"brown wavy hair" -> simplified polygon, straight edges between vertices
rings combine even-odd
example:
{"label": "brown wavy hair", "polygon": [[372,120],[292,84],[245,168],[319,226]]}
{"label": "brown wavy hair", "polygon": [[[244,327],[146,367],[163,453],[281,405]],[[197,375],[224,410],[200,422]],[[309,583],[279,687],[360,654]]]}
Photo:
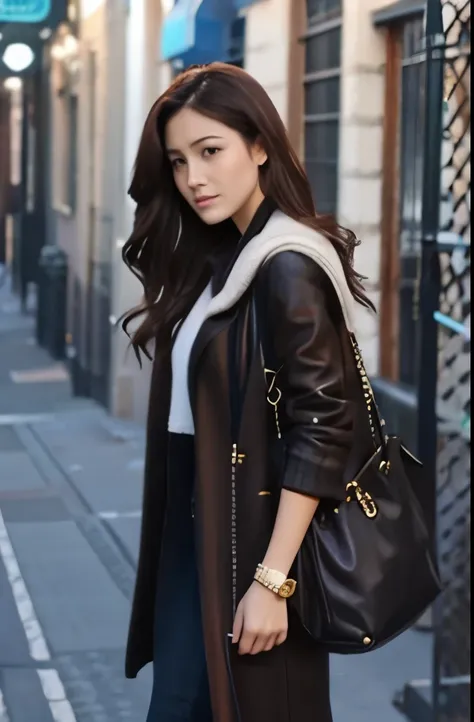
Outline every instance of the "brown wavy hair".
{"label": "brown wavy hair", "polygon": [[354,248],[360,243],[353,232],[339,226],[331,215],[319,215],[316,211],[308,178],[289,141],[285,127],[275,107],[263,87],[245,71],[234,66],[216,62],[205,66],[193,66],[178,76],[152,107],[146,120],[139,146],[129,193],[136,204],[134,229],[123,249],[123,260],[142,283],[144,289],[143,304],[124,315],[122,326],[126,334],[130,322],[144,314],[144,319],[130,337],[138,360],[142,351],[149,357],[146,346],[154,337],[157,352],[164,350],[170,342],[172,329],[187,313],[210,279],[209,254],[223,238],[235,238],[235,227],[231,220],[211,226],[204,223],[186,202],[176,188],[165,146],[165,128],[170,119],[186,106],[239,132],[249,146],[259,141],[269,158],[260,171],[260,183],[263,194],[287,215],[319,232],[332,242],[341,260],[349,287],[355,299],[365,306],[373,308],[363,289],[363,277],[353,269]]}

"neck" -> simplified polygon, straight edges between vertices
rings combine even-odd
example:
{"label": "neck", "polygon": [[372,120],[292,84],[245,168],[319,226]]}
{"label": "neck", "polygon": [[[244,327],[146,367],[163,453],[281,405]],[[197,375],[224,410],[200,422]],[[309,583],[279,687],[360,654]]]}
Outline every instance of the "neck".
{"label": "neck", "polygon": [[265,198],[259,186],[257,187],[251,196],[244,205],[237,212],[232,219],[242,235],[244,234],[260,206]]}

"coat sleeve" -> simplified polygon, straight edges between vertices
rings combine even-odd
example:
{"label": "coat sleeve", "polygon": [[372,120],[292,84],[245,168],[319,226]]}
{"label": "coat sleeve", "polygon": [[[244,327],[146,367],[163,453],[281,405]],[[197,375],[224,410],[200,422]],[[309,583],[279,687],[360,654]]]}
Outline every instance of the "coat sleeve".
{"label": "coat sleeve", "polygon": [[285,251],[276,255],[260,269],[257,284],[258,303],[260,323],[266,324],[262,338],[266,364],[273,363],[277,368],[276,386],[281,390],[280,411],[281,430],[286,449],[282,487],[321,499],[327,498],[341,500],[345,498],[344,473],[352,443],[354,420],[354,405],[348,396],[341,334],[346,332],[339,301],[328,276],[313,260],[297,252]]}

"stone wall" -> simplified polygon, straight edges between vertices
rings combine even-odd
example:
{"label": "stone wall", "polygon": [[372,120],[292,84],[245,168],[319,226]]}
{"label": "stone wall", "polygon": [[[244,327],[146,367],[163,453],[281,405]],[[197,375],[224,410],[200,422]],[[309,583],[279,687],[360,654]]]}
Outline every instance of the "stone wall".
{"label": "stone wall", "polygon": [[[343,7],[343,31],[341,73],[341,115],[340,138],[339,193],[339,220],[341,224],[353,230],[362,242],[356,253],[356,265],[358,270],[369,279],[366,284],[372,300],[378,308],[380,297],[380,265],[381,253],[383,116],[385,92],[385,33],[374,28],[372,20],[373,11],[390,4],[393,0],[345,0]],[[361,308],[357,320],[357,331],[369,374],[377,374],[379,362],[379,318]]]}

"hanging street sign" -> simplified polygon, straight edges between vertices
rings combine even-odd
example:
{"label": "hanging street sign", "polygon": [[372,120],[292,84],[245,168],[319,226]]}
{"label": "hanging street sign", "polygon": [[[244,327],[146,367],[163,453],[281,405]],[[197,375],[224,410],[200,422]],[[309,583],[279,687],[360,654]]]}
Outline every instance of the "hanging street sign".
{"label": "hanging street sign", "polygon": [[51,0],[0,0],[0,22],[25,23],[38,23],[44,21],[52,13]]}
{"label": "hanging street sign", "polygon": [[67,12],[68,0],[0,0],[0,35],[7,25],[19,25],[23,26],[32,25],[38,27],[51,27],[54,29],[62,22],[67,19]]}
{"label": "hanging street sign", "polygon": [[0,0],[0,77],[18,76],[22,77],[37,72],[42,63],[44,45],[52,36],[59,25],[67,19],[67,12],[68,0]]}

